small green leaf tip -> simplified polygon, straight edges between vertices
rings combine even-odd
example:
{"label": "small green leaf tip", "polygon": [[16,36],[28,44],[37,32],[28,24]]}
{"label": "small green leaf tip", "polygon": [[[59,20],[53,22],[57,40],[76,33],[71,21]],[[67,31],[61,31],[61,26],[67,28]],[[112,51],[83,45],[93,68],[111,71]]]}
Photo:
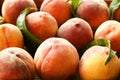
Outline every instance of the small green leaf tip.
{"label": "small green leaf tip", "polygon": [[76,12],[76,11],[78,7],[81,2],[81,0],[66,0],[66,2],[72,1],[71,2],[71,11],[73,15],[73,16],[77,17]]}

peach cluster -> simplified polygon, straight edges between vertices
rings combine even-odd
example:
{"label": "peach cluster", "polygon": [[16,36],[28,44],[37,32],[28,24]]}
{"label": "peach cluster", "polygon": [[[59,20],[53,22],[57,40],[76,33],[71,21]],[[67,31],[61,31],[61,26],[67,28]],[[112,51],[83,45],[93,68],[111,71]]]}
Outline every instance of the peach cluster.
{"label": "peach cluster", "polygon": [[[0,80],[36,80],[36,76],[41,80],[119,80],[120,78],[120,32],[120,5],[113,0],[0,0],[0,11],[1,9],[0,16],[2,17],[0,20],[4,20],[0,25]],[[96,40],[103,40],[104,43],[98,41]],[[110,12],[112,7],[113,13]],[[35,42],[32,45],[31,42]],[[35,46],[34,51],[33,49],[34,45]],[[114,12],[114,8],[116,8],[115,10]],[[33,50],[33,52],[29,51]]]}

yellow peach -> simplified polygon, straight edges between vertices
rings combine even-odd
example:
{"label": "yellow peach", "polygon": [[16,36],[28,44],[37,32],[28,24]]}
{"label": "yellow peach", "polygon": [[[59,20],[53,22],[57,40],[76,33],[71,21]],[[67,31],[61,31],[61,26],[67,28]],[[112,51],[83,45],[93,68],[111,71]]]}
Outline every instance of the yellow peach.
{"label": "yellow peach", "polygon": [[117,56],[118,55],[114,55],[110,61],[105,65],[105,62],[108,57],[110,53],[110,49],[107,47],[97,46],[93,46],[91,47],[84,52],[80,60],[79,67],[79,73],[81,80],[116,80],[118,77],[120,73],[120,61]]}

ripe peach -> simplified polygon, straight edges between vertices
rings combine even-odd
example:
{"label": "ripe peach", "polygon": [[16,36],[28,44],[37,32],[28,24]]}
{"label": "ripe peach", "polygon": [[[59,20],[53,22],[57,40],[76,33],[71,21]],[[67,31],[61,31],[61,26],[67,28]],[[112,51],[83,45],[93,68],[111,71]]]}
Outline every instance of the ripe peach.
{"label": "ripe peach", "polygon": [[10,23],[15,25],[16,23],[17,18],[21,12],[22,11],[26,8],[28,7],[32,7],[36,9],[37,10],[36,4],[35,4],[33,0],[6,0],[3,2],[2,9],[2,15],[4,19],[7,23]]}
{"label": "ripe peach", "polygon": [[58,29],[58,25],[57,22],[54,17],[52,17],[49,13],[41,11],[37,12],[35,12],[31,13],[26,16],[26,24],[29,31],[34,35],[41,40],[44,40],[50,37],[52,37],[56,36],[56,33]]}
{"label": "ripe peach", "polygon": [[35,3],[38,9],[40,9],[41,5],[44,0],[34,0]]}
{"label": "ripe peach", "polygon": [[89,22],[87,22],[81,18],[72,18],[70,19],[63,24],[62,24],[58,30],[57,35],[58,37],[65,38],[66,39],[74,45],[77,49],[78,50],[79,50],[85,46],[85,45],[93,40],[93,33],[91,27],[88,23]]}
{"label": "ripe peach", "polygon": [[86,20],[91,26],[93,30],[96,30],[101,23],[103,23],[103,22],[108,20],[110,15],[109,13],[109,9],[108,6],[104,0],[82,0],[82,1],[78,8],[76,13],[78,16],[79,17],[80,17]]}
{"label": "ripe peach", "polygon": [[0,50],[4,49],[8,47],[18,47],[23,48],[24,46],[23,36],[21,32],[18,27],[12,24],[6,23],[5,24],[1,24],[0,27]]}
{"label": "ripe peach", "polygon": [[64,22],[72,17],[72,14],[70,8],[70,4],[65,1],[67,0],[44,0],[41,6],[40,10],[43,11],[50,13],[57,21],[59,26],[64,23]]}
{"label": "ripe peach", "polygon": [[98,46],[95,46],[91,47],[83,53],[83,54],[80,60],[79,69],[79,73],[81,80],[116,80],[116,77],[117,79],[120,73],[120,62],[117,56],[118,55],[114,55],[110,61],[105,65],[105,62],[110,53],[110,49],[107,47]]}
{"label": "ripe peach", "polygon": [[71,80],[71,76],[73,76],[76,72],[78,68],[79,61],[79,57],[78,53],[76,49],[70,42],[65,39],[61,38],[51,37],[53,38],[49,38],[44,41],[38,48],[36,52],[34,57],[34,61],[36,66],[36,69],[38,74],[41,78],[43,80]]}
{"label": "ripe peach", "polygon": [[117,21],[113,20],[110,20],[106,21],[99,26],[95,33],[94,38],[95,39],[105,38],[109,40],[110,40],[111,46],[112,49],[116,51],[117,51],[117,55],[120,56],[120,23]]}
{"label": "ripe peach", "polygon": [[35,66],[34,61],[30,54],[28,52],[21,48],[15,47],[10,47],[5,49],[1,51],[0,52],[0,79],[3,80],[33,80],[34,78],[35,70]]}

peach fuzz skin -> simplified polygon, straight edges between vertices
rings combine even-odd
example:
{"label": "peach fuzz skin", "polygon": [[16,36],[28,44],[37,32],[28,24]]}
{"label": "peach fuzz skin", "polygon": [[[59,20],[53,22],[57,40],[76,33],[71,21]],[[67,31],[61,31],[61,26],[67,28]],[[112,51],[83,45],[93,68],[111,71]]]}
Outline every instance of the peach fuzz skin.
{"label": "peach fuzz skin", "polygon": [[35,36],[39,39],[43,41],[44,40],[50,37],[52,37],[56,36],[56,33],[58,29],[58,26],[57,22],[54,17],[52,17],[49,13],[41,11],[37,12],[35,12],[31,13],[26,16],[26,24],[29,31]]}
{"label": "peach fuzz skin", "polygon": [[16,21],[18,16],[20,15],[21,11],[22,11],[26,8],[31,7],[36,9],[35,12],[37,9],[36,5],[33,0],[4,0],[2,7],[2,15],[5,21],[5,22],[10,23],[16,25]]}
{"label": "peach fuzz skin", "polygon": [[22,48],[14,47],[9,47],[11,48],[7,48],[1,51],[0,52],[0,79],[3,80],[34,80],[35,70],[35,65],[33,59],[29,53],[23,49]]}
{"label": "peach fuzz skin", "polygon": [[105,21],[109,20],[110,17],[109,10],[107,3],[103,0],[82,0],[82,1],[77,10],[76,13],[78,16],[79,17],[80,17],[86,20],[91,26],[94,32],[98,27],[99,25]]}
{"label": "peach fuzz skin", "polygon": [[110,51],[108,47],[97,46],[93,46],[91,47],[87,50],[85,51],[81,58],[79,65],[79,73],[81,80],[117,80],[118,77],[120,73],[120,61],[118,57],[116,56],[118,55],[113,56],[111,60],[105,65],[105,62],[110,53]]}
{"label": "peach fuzz skin", "polygon": [[62,24],[58,30],[57,35],[57,37],[64,38],[66,39],[74,45],[78,51],[80,50],[90,42],[93,40],[93,32],[90,25],[88,25],[90,24],[83,19],[81,18],[73,18],[71,19],[70,19],[63,24]]}
{"label": "peach fuzz skin", "polygon": [[6,23],[5,24],[1,24],[0,27],[0,50],[4,49],[8,47],[18,47],[23,48],[24,47],[24,43],[23,36],[21,32],[18,27],[12,24]]}
{"label": "peach fuzz skin", "polygon": [[44,11],[49,13],[56,19],[59,26],[65,22],[67,20],[71,18],[72,18],[72,14],[70,8],[70,4],[65,1],[67,0],[44,0],[42,4],[41,5],[40,11]]}
{"label": "peach fuzz skin", "polygon": [[112,49],[116,51],[117,51],[117,55],[120,56],[120,23],[117,21],[113,20],[109,20],[101,24],[97,30],[96,31],[94,37],[94,39],[106,38],[106,39],[110,40],[111,46]]}
{"label": "peach fuzz skin", "polygon": [[62,38],[50,38],[46,40],[38,47],[38,48],[36,52],[34,57],[34,61],[36,66],[36,68],[38,75],[42,78],[40,79],[47,80],[71,80],[71,78],[76,72],[78,68],[79,58],[78,52],[77,52],[76,48],[72,45],[66,40]]}

